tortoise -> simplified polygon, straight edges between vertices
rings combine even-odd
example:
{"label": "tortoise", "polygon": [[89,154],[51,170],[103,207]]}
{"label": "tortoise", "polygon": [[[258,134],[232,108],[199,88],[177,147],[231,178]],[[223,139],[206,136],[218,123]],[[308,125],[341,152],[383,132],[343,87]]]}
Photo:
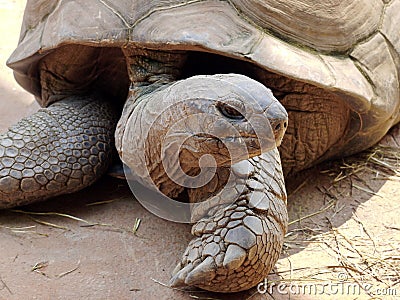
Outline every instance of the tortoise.
{"label": "tortoise", "polygon": [[[357,153],[377,143],[393,125],[400,121],[399,104],[400,39],[398,35],[400,0],[369,0],[312,2],[308,0],[282,1],[233,0],[229,1],[208,0],[200,1],[179,0],[153,1],[76,0],[72,1],[28,0],[18,46],[8,61],[19,84],[34,95],[43,108],[13,126],[0,137],[0,206],[4,208],[38,201],[79,190],[93,183],[106,172],[113,158],[114,140],[120,159],[146,184],[152,184],[170,198],[195,203],[213,199],[212,205],[200,207],[201,215],[192,227],[194,236],[172,276],[170,286],[196,286],[210,291],[233,292],[249,289],[266,277],[278,258],[287,226],[286,196],[284,178],[325,160]],[[214,154],[214,177],[203,186],[186,188],[170,178],[162,162],[162,140],[176,123],[184,124],[179,133],[185,139],[178,151],[179,163],[185,173],[197,179],[200,158],[206,154]],[[211,115],[221,118],[213,123],[206,117]],[[234,128],[239,136],[229,136],[230,128]],[[241,149],[231,156],[227,145],[232,149]],[[260,121],[249,122],[251,115]],[[164,153],[174,153],[174,146]]]}

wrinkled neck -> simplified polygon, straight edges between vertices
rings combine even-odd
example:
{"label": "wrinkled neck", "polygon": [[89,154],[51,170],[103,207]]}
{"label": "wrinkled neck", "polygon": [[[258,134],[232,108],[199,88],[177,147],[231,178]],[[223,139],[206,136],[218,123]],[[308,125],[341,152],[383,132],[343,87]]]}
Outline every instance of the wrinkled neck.
{"label": "wrinkled neck", "polygon": [[[154,91],[161,90],[179,79],[186,55],[184,52],[168,52],[131,47],[123,49],[126,58],[128,70],[129,78],[131,82],[128,97],[124,106],[123,112],[117,126],[115,137],[116,147],[122,160],[127,164],[129,159],[131,166],[137,166],[134,171],[141,177],[146,178],[144,168],[147,168],[153,180],[159,188],[161,186],[170,188],[175,186],[169,181],[164,170],[159,170],[160,166],[160,147],[162,133],[168,129],[167,125],[173,124],[174,120],[168,120],[168,117],[172,119],[179,118],[180,111],[176,108],[166,114],[166,119],[159,120],[157,117],[163,110],[165,104],[162,103],[162,97],[153,97]],[[126,147],[136,150],[137,155],[125,157],[124,154]],[[151,128],[146,134],[145,129],[149,124],[153,124],[158,129],[155,134]],[[173,188],[165,193],[176,194],[180,191],[171,191],[175,189]],[[125,134],[131,137],[127,142],[123,143]],[[148,132],[150,138],[145,138]],[[160,124],[154,124],[160,122]]]}
{"label": "wrinkled neck", "polygon": [[129,77],[131,84],[129,93],[131,97],[138,99],[143,95],[153,91],[165,85],[178,80],[184,63],[186,58],[186,53],[182,52],[166,52],[158,50],[154,50],[130,47],[123,50],[126,57]]}

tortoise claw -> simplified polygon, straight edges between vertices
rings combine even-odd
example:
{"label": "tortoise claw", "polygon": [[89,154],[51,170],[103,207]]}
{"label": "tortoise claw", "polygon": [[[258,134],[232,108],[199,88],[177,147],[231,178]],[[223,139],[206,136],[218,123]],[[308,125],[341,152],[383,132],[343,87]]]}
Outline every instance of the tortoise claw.
{"label": "tortoise claw", "polygon": [[241,267],[246,259],[247,255],[246,251],[242,248],[236,245],[232,244],[228,246],[223,262],[223,267],[229,270],[229,271],[234,270],[236,270]]}
{"label": "tortoise claw", "polygon": [[[170,278],[169,286],[173,288],[184,287],[188,285],[185,283],[187,276],[193,269],[193,265],[190,263],[183,268],[181,268],[182,264],[180,262],[174,270],[175,273],[171,279]],[[179,266],[179,270],[178,268]]]}
{"label": "tortoise claw", "polygon": [[172,272],[172,277],[174,277],[182,268],[183,267],[181,263],[179,262],[176,266]]}
{"label": "tortoise claw", "polygon": [[185,282],[186,285],[193,286],[199,284],[206,284],[210,282],[214,279],[216,275],[216,271],[217,267],[213,258],[209,256],[189,273],[186,277]]}

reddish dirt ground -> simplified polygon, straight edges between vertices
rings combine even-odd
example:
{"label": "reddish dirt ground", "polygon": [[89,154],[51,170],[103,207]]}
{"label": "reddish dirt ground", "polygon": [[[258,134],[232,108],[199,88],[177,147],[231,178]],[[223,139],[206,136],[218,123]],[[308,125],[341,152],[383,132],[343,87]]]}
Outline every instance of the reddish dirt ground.
{"label": "reddish dirt ground", "polygon": [[[269,281],[282,285],[273,289],[273,295],[259,293],[255,290],[234,295],[221,295],[195,291],[191,292],[172,290],[164,286],[191,237],[189,225],[176,224],[159,219],[148,212],[135,200],[124,182],[108,178],[81,192],[22,208],[30,212],[57,212],[77,217],[85,221],[74,220],[58,215],[30,215],[13,211],[0,211],[0,299],[263,299],[267,298],[282,299],[373,299],[395,299],[395,292],[400,298],[400,221],[400,177],[369,164],[364,168],[360,158],[352,166],[344,168],[342,163],[326,164],[304,173],[288,181],[290,226],[286,239],[284,250]],[[5,131],[7,127],[38,108],[32,96],[23,91],[13,80],[12,73],[4,64],[16,45],[25,1],[0,0],[0,62],[0,132]],[[316,287],[318,291],[303,291],[295,288],[302,284]],[[337,181],[332,181],[342,170],[342,174],[357,173]],[[142,221],[135,235],[132,230],[137,219]],[[352,284],[356,286],[354,292],[345,290]],[[89,205],[100,201],[110,201],[108,203]],[[320,295],[322,284],[328,284]],[[292,290],[287,289],[292,282]]]}

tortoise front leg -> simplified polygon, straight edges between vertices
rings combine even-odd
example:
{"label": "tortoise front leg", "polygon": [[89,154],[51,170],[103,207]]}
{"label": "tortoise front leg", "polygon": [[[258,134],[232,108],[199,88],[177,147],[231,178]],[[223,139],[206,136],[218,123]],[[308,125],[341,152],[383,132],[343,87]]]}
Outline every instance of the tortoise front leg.
{"label": "tortoise front leg", "polygon": [[209,211],[209,216],[202,219],[193,226],[192,233],[196,236],[189,244],[181,261],[178,265],[170,282],[172,287],[185,286],[196,286],[203,289],[219,292],[235,292],[249,289],[264,279],[269,273],[275,264],[280,254],[287,227],[288,218],[286,206],[286,195],[283,176],[278,152],[276,148],[260,156],[233,165],[232,170],[235,178],[226,188],[214,197],[217,203],[222,200],[226,203],[227,198],[235,197],[231,205],[223,206],[219,209]]}
{"label": "tortoise front leg", "polygon": [[4,134],[0,136],[0,208],[4,208],[26,204],[63,194],[75,192],[91,184],[101,176],[107,170],[111,157],[114,130],[117,119],[112,107],[106,102],[98,100],[93,97],[77,97],[72,96],[53,104],[22,120],[12,127]]}

